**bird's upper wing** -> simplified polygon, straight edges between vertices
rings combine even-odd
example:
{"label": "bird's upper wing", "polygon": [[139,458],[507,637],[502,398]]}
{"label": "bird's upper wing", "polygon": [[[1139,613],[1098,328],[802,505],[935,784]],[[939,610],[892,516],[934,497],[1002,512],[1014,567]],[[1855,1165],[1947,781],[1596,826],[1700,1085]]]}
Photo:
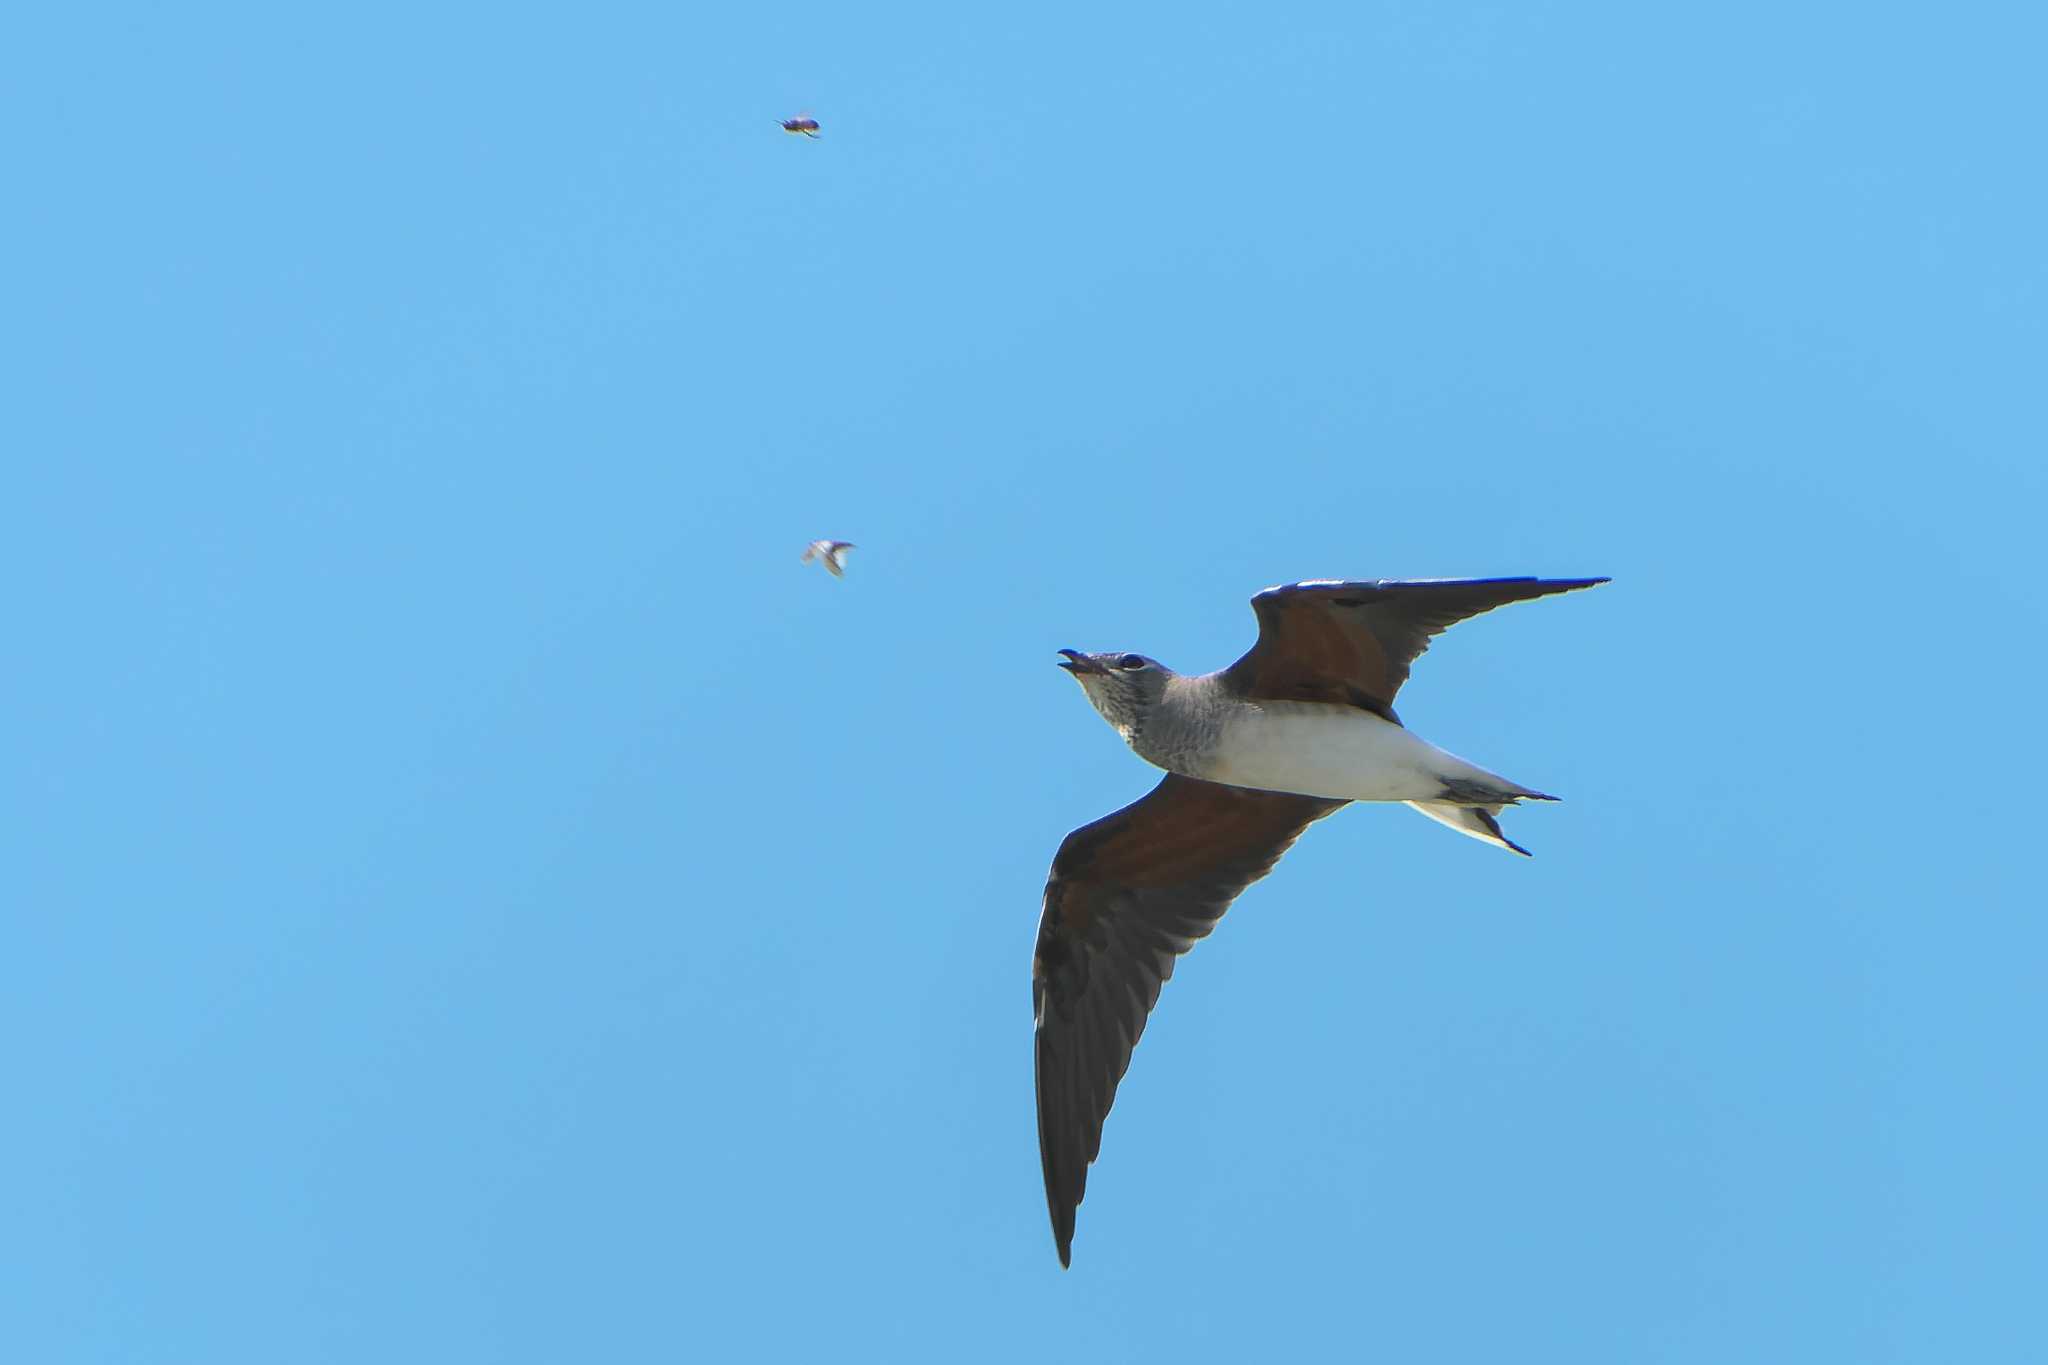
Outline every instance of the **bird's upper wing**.
{"label": "bird's upper wing", "polygon": [[1054,1235],[1062,1265],[1068,1264],[1076,1207],[1082,1201],[1088,1166],[1099,1152],[1102,1125],[1146,1020],[1179,956],[1211,930],[1243,888],[1266,874],[1306,825],[1346,803],[1290,794],[1234,788],[1169,774],[1146,797],[1067,836],[1055,857],[1047,884],[1033,965],[1036,1091],[1042,1163]]}
{"label": "bird's upper wing", "polygon": [[1311,700],[1353,705],[1391,716],[1391,701],[1409,675],[1411,662],[1427,649],[1431,637],[1460,620],[1506,604],[1605,583],[1607,578],[1554,579],[1522,578],[1303,582],[1266,589],[1251,599],[1261,627],[1256,645],[1221,676],[1240,695],[1279,700]]}

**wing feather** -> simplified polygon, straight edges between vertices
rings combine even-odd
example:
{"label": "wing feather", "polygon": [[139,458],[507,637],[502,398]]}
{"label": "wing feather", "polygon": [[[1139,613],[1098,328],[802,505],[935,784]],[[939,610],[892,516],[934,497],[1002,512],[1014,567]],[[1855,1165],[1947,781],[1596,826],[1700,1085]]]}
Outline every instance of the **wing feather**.
{"label": "wing feather", "polygon": [[1209,934],[1238,893],[1267,873],[1305,827],[1345,803],[1308,797],[1227,787],[1170,774],[1142,800],[1070,834],[1056,855],[1047,885],[1033,966],[1036,1093],[1042,1164],[1055,1241],[1062,1264],[1069,1263],[1076,1211],[1085,1191],[1087,1168],[1099,1155],[1103,1124],[1146,1022],[1180,955]]}
{"label": "wing feather", "polygon": [[1392,700],[1433,637],[1456,622],[1507,604],[1602,584],[1607,578],[1553,579],[1521,577],[1485,579],[1324,581],[1270,587],[1251,600],[1261,626],[1257,643],[1222,675],[1240,695],[1277,700],[1312,700],[1357,706],[1394,719]]}

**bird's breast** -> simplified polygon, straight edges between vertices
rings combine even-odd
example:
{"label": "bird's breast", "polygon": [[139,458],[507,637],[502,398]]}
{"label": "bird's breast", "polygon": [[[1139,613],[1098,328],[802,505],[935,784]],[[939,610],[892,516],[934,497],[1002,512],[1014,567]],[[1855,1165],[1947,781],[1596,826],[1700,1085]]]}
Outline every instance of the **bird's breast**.
{"label": "bird's breast", "polygon": [[1226,784],[1336,799],[1372,801],[1402,801],[1432,798],[1441,792],[1441,761],[1450,757],[1398,725],[1358,708],[1313,702],[1255,702],[1233,708],[1222,724],[1204,771],[1193,775]]}

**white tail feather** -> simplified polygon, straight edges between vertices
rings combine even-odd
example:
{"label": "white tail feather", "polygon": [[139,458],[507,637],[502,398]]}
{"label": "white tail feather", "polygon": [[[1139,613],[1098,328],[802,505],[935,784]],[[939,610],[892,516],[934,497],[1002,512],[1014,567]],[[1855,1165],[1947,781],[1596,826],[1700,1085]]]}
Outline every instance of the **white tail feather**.
{"label": "white tail feather", "polygon": [[1527,850],[1506,839],[1492,818],[1504,807],[1499,805],[1487,807],[1462,806],[1446,802],[1423,802],[1412,801],[1404,803],[1422,814],[1458,832],[1524,856],[1530,856]]}

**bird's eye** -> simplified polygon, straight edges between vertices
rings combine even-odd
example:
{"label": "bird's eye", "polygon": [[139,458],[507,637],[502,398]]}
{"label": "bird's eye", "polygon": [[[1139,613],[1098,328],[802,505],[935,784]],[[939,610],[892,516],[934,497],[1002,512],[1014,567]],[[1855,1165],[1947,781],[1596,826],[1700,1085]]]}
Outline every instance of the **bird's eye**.
{"label": "bird's eye", "polygon": [[1134,670],[1143,668],[1146,662],[1143,657],[1133,654],[1125,654],[1118,662],[1119,667],[1126,670]]}

